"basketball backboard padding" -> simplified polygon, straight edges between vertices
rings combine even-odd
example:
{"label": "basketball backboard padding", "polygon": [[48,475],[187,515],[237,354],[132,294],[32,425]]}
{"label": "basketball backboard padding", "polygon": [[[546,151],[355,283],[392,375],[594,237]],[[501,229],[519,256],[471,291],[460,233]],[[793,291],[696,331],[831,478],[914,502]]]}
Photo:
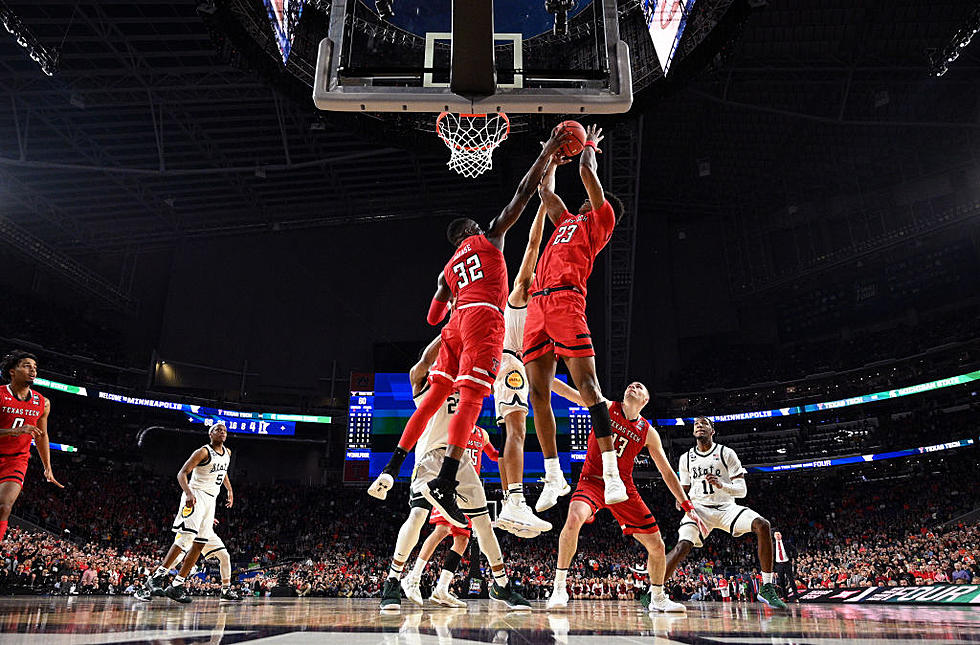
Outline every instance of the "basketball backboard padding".
{"label": "basketball backboard padding", "polygon": [[[356,73],[342,64],[342,54],[346,55],[345,44],[345,21],[348,0],[334,0],[329,33],[319,44],[317,65],[314,77],[313,97],[316,106],[323,110],[357,112],[422,112],[493,113],[610,114],[627,112],[633,103],[629,47],[620,39],[615,0],[596,0],[596,12],[604,19],[597,35],[602,37],[600,50],[608,64],[602,68],[600,81],[593,70],[579,78],[570,78],[571,74],[541,77],[546,81],[533,87],[519,58],[519,46],[515,49],[513,75],[498,78],[496,90],[491,96],[467,98],[454,94],[445,82],[433,81],[430,66],[417,63],[417,84],[404,83],[401,78],[412,74],[400,74],[398,78]],[[499,42],[511,34],[495,34],[495,39]],[[421,43],[430,41],[428,35],[421,38]]]}

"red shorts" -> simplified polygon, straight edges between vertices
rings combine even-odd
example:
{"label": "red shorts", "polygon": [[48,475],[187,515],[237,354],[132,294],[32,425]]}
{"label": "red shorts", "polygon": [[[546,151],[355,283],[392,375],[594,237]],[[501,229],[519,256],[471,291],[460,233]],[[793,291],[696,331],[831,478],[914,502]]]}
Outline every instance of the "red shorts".
{"label": "red shorts", "polygon": [[[471,528],[460,528],[448,522],[441,514],[437,508],[433,508],[430,514],[429,523],[435,525],[443,525],[449,527],[451,536],[456,537],[462,537],[471,538]],[[468,518],[468,527],[472,526],[471,522]]]}
{"label": "red shorts", "polygon": [[458,387],[465,382],[477,386],[490,394],[500,366],[504,336],[504,319],[502,313],[495,307],[480,304],[463,307],[453,312],[451,319],[443,328],[441,334],[442,342],[438,358],[430,372],[430,379],[444,379]]}
{"label": "red shorts", "polygon": [[0,456],[0,484],[8,482],[16,482],[22,486],[26,475],[30,452],[4,456]]}
{"label": "red shorts", "polygon": [[528,307],[523,343],[523,362],[528,363],[548,353],[564,357],[586,357],[595,355],[586,315],[586,301],[583,295],[574,291],[568,290],[532,297]]}
{"label": "red shorts", "polygon": [[650,534],[658,532],[659,528],[653,515],[634,487],[627,486],[629,496],[626,501],[609,506],[604,503],[604,482],[600,479],[588,476],[580,477],[575,491],[571,497],[571,501],[583,501],[592,508],[593,515],[603,508],[608,508],[620,525],[624,535],[641,534]]}

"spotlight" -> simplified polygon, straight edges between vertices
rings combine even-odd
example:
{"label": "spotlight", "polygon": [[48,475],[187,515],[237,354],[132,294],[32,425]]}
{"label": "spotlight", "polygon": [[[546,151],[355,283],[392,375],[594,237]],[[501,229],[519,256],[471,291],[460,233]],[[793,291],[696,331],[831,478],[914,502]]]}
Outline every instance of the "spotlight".
{"label": "spotlight", "polygon": [[375,0],[375,7],[380,19],[387,20],[394,16],[394,0]]}
{"label": "spotlight", "polygon": [[555,15],[555,19],[553,32],[556,37],[563,38],[569,36],[568,17],[568,13],[574,9],[577,4],[577,0],[545,0],[545,7],[547,12]]}

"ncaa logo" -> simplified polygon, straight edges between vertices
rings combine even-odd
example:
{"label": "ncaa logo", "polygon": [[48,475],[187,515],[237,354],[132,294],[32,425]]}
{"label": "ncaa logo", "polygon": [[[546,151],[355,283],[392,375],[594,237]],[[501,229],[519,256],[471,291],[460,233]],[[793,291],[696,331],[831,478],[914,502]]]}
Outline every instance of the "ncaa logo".
{"label": "ncaa logo", "polygon": [[506,375],[506,385],[512,389],[518,390],[523,388],[525,384],[524,376],[517,370],[513,370]]}
{"label": "ncaa logo", "polygon": [[181,512],[181,517],[186,518],[193,514],[193,507],[185,505],[182,509]]}

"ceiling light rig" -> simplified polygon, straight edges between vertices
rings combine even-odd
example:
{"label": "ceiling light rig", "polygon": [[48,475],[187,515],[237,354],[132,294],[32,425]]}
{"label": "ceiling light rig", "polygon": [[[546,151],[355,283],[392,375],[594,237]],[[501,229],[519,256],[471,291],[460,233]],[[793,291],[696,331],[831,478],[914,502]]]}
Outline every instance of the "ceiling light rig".
{"label": "ceiling light rig", "polygon": [[52,77],[57,71],[61,52],[57,50],[47,49],[15,13],[4,2],[0,0],[0,21],[16,42],[27,51],[28,56],[37,63],[44,74]]}
{"label": "ceiling light rig", "polygon": [[948,66],[958,59],[963,49],[970,45],[971,41],[980,31],[980,5],[973,9],[964,25],[958,29],[951,39],[941,48],[930,53],[931,65],[931,73],[937,77],[943,76],[948,70]]}

